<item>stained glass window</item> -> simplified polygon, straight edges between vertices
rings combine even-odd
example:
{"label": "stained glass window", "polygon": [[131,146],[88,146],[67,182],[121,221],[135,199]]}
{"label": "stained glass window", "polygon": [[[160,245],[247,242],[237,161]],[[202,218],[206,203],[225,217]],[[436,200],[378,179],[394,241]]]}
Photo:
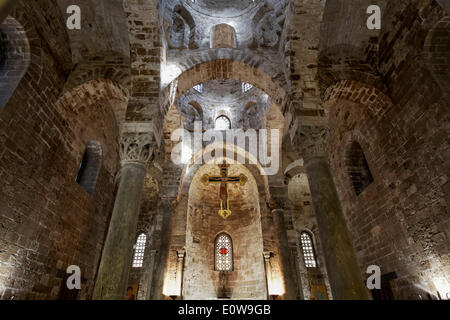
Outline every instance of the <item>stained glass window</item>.
{"label": "stained glass window", "polygon": [[215,124],[215,130],[227,130],[231,129],[231,122],[228,117],[224,116],[220,116],[216,119]]}
{"label": "stained glass window", "polygon": [[308,268],[316,268],[317,266],[314,248],[312,239],[311,235],[307,232],[302,232],[301,235],[300,240],[301,238],[301,244],[303,255],[305,266]]}
{"label": "stained glass window", "polygon": [[142,232],[138,237],[136,242],[135,247],[133,262],[132,266],[135,268],[139,268],[143,266],[144,255],[146,243],[146,235]]}
{"label": "stained glass window", "polygon": [[253,87],[254,86],[249,83],[242,83],[242,91],[243,93],[247,92],[253,88]]}
{"label": "stained glass window", "polygon": [[196,85],[193,87],[195,91],[197,91],[199,93],[203,93],[203,84],[200,84]]}
{"label": "stained glass window", "polygon": [[233,271],[233,253],[232,240],[230,236],[224,233],[220,233],[216,238],[215,243],[215,270],[220,271]]}

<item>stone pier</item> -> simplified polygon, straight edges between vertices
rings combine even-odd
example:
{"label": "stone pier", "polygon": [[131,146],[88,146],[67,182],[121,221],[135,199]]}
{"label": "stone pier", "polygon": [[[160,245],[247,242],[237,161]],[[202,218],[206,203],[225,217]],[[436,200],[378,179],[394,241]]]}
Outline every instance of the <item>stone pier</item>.
{"label": "stone pier", "polygon": [[305,167],[309,182],[314,206],[317,218],[320,236],[329,278],[330,284],[332,290],[333,298],[337,300],[344,300],[369,299],[369,292],[364,283],[354,252],[337,193],[329,167],[326,148],[326,141],[328,130],[324,127],[302,127],[299,138]]}
{"label": "stone pier", "polygon": [[120,182],[116,197],[113,211],[101,259],[93,295],[93,299],[100,300],[122,300],[125,296],[133,252],[133,245],[135,241],[135,237],[143,187],[147,163],[153,155],[153,149],[152,139],[150,134],[124,134],[122,138],[120,149],[121,153],[122,163]]}

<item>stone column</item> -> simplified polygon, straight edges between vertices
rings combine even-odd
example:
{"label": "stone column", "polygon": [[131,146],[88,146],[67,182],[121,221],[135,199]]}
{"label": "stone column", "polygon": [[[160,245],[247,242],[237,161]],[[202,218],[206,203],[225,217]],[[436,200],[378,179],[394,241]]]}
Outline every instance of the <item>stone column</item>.
{"label": "stone column", "polygon": [[338,196],[329,167],[326,146],[326,140],[328,132],[327,128],[323,127],[301,127],[300,132],[299,141],[310,186],[314,206],[318,223],[319,231],[333,297],[335,300],[369,299],[368,289],[365,287],[359,267],[354,253],[346,223],[343,214]]}
{"label": "stone column", "polygon": [[297,298],[297,294],[298,290],[296,284],[295,273],[293,268],[294,264],[291,254],[287,237],[286,228],[284,220],[284,210],[280,209],[272,209],[272,214],[277,231],[279,259],[281,265],[282,273],[284,279],[284,283],[285,291],[283,299],[288,300],[294,300]]}
{"label": "stone column", "polygon": [[14,0],[0,0],[0,24],[3,22],[6,17],[10,14],[14,7],[20,1]]}
{"label": "stone column", "polygon": [[145,295],[144,295],[142,300],[150,300],[151,293],[153,280],[153,276],[155,268],[155,258],[157,251],[155,250],[150,250],[149,256],[148,260],[149,258],[148,270],[146,270],[145,276],[142,281],[142,286],[145,286]]}
{"label": "stone column", "polygon": [[176,282],[175,280],[176,288],[176,293],[179,298],[182,294],[182,288],[183,270],[185,253],[185,249],[180,249],[182,250],[177,251],[177,256],[176,275]]}
{"label": "stone column", "polygon": [[133,252],[133,244],[134,244],[143,187],[147,163],[153,155],[153,143],[151,134],[124,133],[121,138],[120,149],[122,163],[121,176],[109,227],[103,250],[93,295],[93,299],[101,300],[122,300],[125,296]]}
{"label": "stone column", "polygon": [[265,265],[266,277],[267,287],[267,291],[268,299],[270,299],[270,293],[272,282],[271,284],[272,278],[272,270],[270,262],[271,254],[271,252],[264,252],[263,254]]}

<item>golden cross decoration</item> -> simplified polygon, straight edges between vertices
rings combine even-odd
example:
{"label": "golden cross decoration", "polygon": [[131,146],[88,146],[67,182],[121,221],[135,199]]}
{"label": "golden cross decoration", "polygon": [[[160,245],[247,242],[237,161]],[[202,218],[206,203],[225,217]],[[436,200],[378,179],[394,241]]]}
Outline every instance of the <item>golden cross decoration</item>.
{"label": "golden cross decoration", "polygon": [[220,183],[220,190],[219,194],[220,200],[220,208],[218,213],[223,219],[227,219],[232,213],[229,206],[228,187],[228,183],[239,183],[242,187],[249,179],[243,174],[238,175],[240,176],[234,177],[229,177],[228,172],[229,164],[218,164],[221,171],[221,176],[210,176],[206,174],[201,177],[201,181],[206,187],[211,183]]}

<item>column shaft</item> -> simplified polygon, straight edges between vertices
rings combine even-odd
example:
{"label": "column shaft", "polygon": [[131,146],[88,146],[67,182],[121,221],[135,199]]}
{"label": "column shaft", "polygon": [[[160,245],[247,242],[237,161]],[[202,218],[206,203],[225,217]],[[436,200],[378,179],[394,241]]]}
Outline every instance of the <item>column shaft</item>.
{"label": "column shaft", "polygon": [[334,299],[340,300],[363,299],[369,299],[368,290],[365,286],[362,278],[361,271],[359,267],[354,253],[349,234],[326,157],[312,157],[307,160],[305,165],[309,181],[314,206],[317,218],[322,246],[327,267],[328,275]]}
{"label": "column shaft", "polygon": [[93,299],[116,300],[121,300],[125,298],[126,289],[131,263],[138,218],[140,209],[141,195],[143,187],[146,170],[143,164],[133,163],[127,163],[122,167],[121,174],[121,178],[110,223],[103,251],[93,296]]}

